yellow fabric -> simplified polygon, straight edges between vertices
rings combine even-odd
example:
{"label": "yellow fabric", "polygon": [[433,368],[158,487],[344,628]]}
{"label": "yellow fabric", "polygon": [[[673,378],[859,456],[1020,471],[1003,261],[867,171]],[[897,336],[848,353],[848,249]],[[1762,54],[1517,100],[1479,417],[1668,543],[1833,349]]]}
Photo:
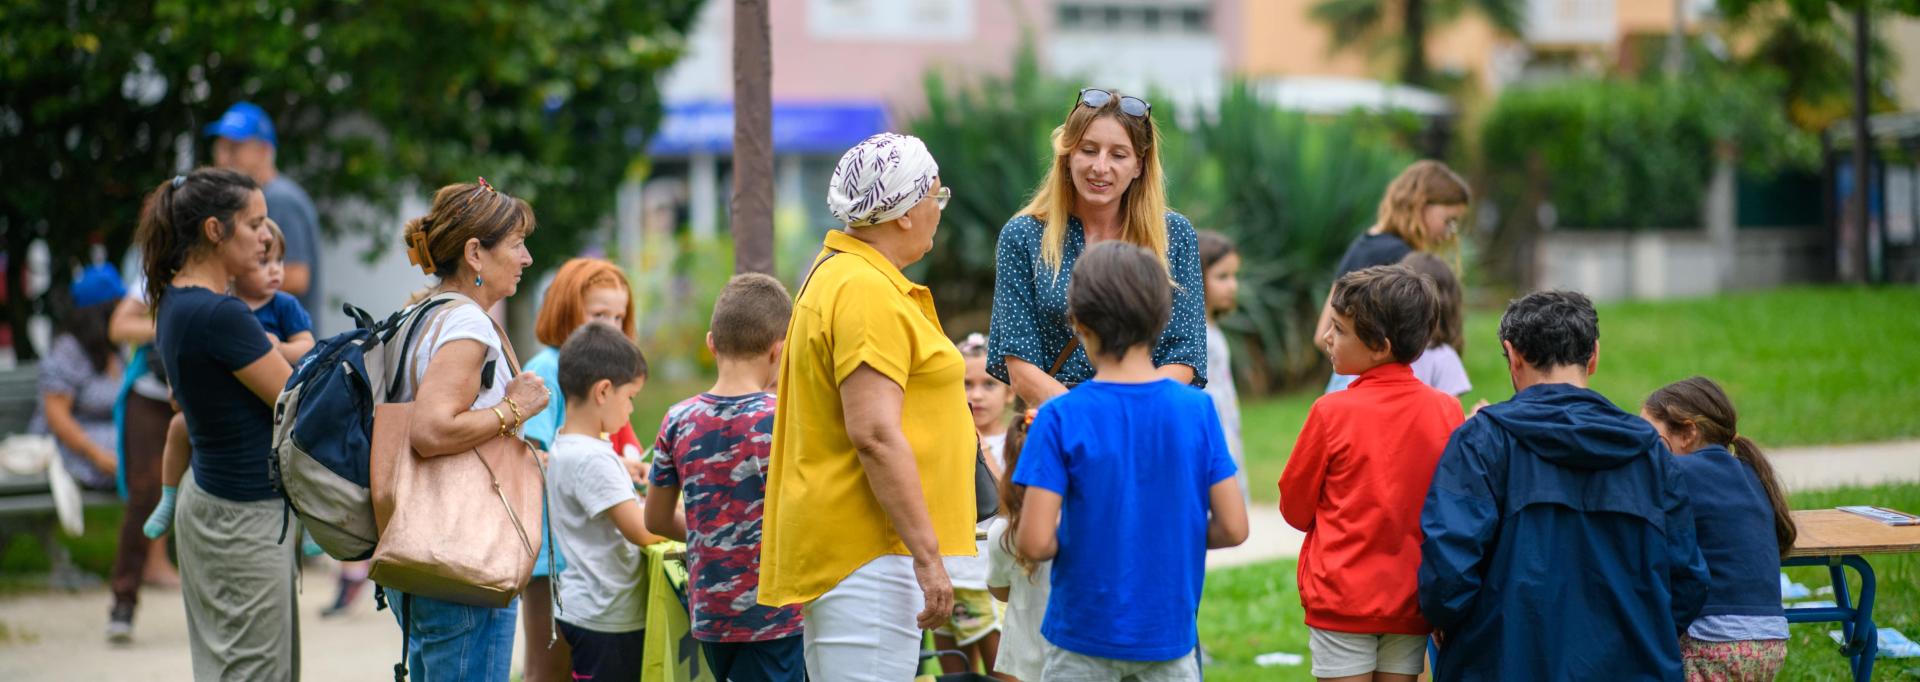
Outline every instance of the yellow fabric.
{"label": "yellow fabric", "polygon": [[687,572],[684,560],[666,558],[668,553],[683,554],[685,545],[678,542],[663,542],[645,547],[648,597],[646,603],[646,630],[641,681],[646,682],[715,682],[698,642],[691,635],[689,610],[678,595],[686,589]]}
{"label": "yellow fabric", "polygon": [[[975,556],[973,471],[977,439],[964,393],[964,360],[940,326],[930,290],[908,279],[876,250],[846,233],[828,233],[817,266],[794,305],[780,377],[764,515],[759,602],[776,606],[808,602],[819,597],[859,567],[884,554],[909,554],[873,493],[846,431],[839,386],[859,365],[866,364],[904,388],[902,430],[915,455],[922,489],[942,555]],[[835,250],[841,254],[819,263]]]}

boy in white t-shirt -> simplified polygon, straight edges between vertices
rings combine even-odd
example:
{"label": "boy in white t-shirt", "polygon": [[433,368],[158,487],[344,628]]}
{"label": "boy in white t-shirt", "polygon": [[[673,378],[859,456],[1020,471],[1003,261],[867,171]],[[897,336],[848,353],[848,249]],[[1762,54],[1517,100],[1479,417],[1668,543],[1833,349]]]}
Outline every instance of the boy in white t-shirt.
{"label": "boy in white t-shirt", "polygon": [[576,330],[560,349],[559,382],[570,408],[550,450],[548,477],[552,533],[567,561],[555,585],[558,628],[570,646],[574,679],[607,680],[637,680],[641,675],[645,620],[644,557],[639,547],[663,539],[646,531],[643,509],[626,469],[605,435],[627,424],[633,410],[632,401],[646,381],[647,367],[641,351],[619,330],[602,323],[589,323]]}

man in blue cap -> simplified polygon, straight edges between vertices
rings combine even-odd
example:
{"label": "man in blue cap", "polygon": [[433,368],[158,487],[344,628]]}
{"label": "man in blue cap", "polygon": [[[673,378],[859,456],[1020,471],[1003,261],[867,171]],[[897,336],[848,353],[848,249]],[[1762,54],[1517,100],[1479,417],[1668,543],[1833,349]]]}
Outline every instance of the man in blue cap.
{"label": "man in blue cap", "polygon": [[219,120],[206,127],[205,134],[214,138],[213,157],[215,165],[246,173],[261,186],[267,204],[268,216],[280,226],[285,236],[285,269],[281,289],[294,296],[313,317],[317,328],[324,317],[318,268],[319,236],[317,213],[309,196],[298,184],[278,172],[275,161],[277,140],[273,123],[264,110],[248,101],[231,105]]}

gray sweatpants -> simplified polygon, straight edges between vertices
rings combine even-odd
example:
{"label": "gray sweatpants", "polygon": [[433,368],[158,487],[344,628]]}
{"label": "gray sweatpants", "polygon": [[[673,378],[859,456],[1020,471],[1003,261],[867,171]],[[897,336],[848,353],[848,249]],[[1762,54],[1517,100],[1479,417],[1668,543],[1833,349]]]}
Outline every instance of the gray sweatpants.
{"label": "gray sweatpants", "polygon": [[175,526],[178,556],[190,638],[194,677],[197,682],[240,680],[298,680],[300,671],[296,590],[296,559],[302,533],[296,521],[288,527],[285,544],[279,542],[285,503],[279,500],[240,502],[223,499],[197,488],[190,472],[181,482]]}

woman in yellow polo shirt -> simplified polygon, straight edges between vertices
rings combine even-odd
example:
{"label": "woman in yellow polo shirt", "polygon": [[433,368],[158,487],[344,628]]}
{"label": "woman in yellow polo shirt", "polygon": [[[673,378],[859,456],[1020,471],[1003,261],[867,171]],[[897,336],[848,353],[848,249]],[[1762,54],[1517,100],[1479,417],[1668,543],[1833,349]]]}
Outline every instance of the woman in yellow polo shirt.
{"label": "woman in yellow polo shirt", "polygon": [[814,680],[897,682],[914,676],[922,630],[936,627],[950,618],[954,594],[941,557],[975,555],[973,465],[977,444],[964,392],[964,361],[940,326],[930,291],[900,273],[929,252],[949,191],[940,184],[937,165],[920,139],[881,133],[845,153],[829,184],[829,206],[847,229],[829,233],[794,306],[779,383],[765,510],[758,600],[771,606],[805,603],[804,643],[808,674]]}

